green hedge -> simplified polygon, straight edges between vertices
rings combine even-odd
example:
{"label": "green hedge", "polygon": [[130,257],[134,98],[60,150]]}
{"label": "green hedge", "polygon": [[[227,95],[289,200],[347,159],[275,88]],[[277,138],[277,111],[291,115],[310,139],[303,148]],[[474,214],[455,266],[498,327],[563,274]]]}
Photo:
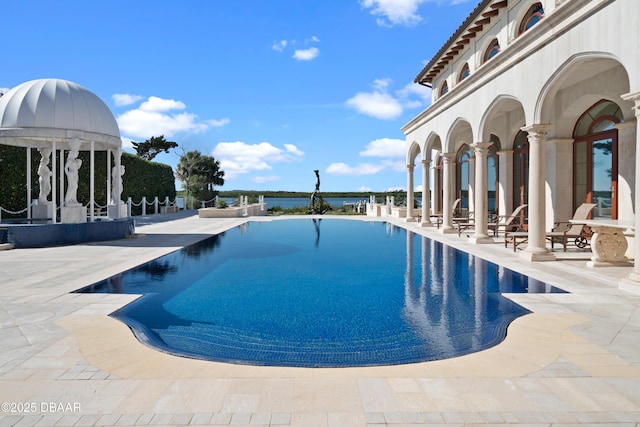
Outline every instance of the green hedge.
{"label": "green hedge", "polygon": [[[167,195],[172,201],[176,195],[174,174],[172,168],[168,165],[148,161],[131,154],[123,153],[121,162],[125,167],[125,173],[123,177],[123,187],[122,200],[126,202],[128,197],[138,204],[144,195],[151,201],[157,195],[162,202]],[[0,206],[9,211],[20,211],[26,208],[26,164],[27,150],[19,147],[0,145]],[[94,195],[96,203],[102,206],[107,204],[106,196],[107,190],[106,151],[96,151],[95,156],[95,168]],[[89,201],[90,173],[90,153],[86,151],[81,151],[78,157],[83,161],[79,172],[78,201],[86,205]],[[31,177],[32,199],[38,198],[39,188],[37,172],[41,154],[35,149],[31,149]],[[26,217],[25,213],[14,215],[3,212],[2,217]],[[56,176],[59,181],[59,155],[58,153],[56,168]],[[59,200],[60,188],[55,200]],[[112,167],[114,162],[112,157]]]}

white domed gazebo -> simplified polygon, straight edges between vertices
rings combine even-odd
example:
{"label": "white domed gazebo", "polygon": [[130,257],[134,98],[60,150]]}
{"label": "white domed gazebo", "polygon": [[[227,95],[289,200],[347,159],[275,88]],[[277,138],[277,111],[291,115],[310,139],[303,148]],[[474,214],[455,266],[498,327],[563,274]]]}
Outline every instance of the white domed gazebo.
{"label": "white domed gazebo", "polygon": [[[41,156],[38,172],[40,185],[40,191],[37,204],[33,206],[33,218],[49,218],[56,223],[57,205],[61,207],[60,217],[62,223],[79,223],[87,221],[87,207],[89,219],[93,223],[95,210],[94,189],[94,154],[96,150],[107,151],[114,154],[114,179],[107,178],[107,182],[112,182],[111,188],[107,187],[107,200],[111,203],[108,210],[110,218],[126,217],[126,205],[119,199],[122,191],[121,141],[119,129],[113,114],[102,100],[89,90],[75,83],[59,79],[40,79],[26,82],[13,88],[0,97],[0,144],[24,147],[27,151],[27,206],[31,208],[31,148],[36,148]],[[78,171],[83,166],[81,160],[77,158],[79,151],[90,151],[90,200],[86,207],[77,201]],[[60,201],[56,200],[58,182],[62,191],[65,187],[65,177],[67,185],[66,194],[60,190]],[[111,175],[111,155],[107,155],[107,174]],[[30,218],[32,213],[28,207],[27,214]],[[50,157],[53,153],[50,170]]]}

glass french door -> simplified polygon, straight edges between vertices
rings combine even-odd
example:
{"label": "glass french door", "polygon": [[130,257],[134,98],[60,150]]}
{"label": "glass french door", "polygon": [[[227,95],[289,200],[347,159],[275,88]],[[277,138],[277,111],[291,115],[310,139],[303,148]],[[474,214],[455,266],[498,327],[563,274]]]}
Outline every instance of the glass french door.
{"label": "glass french door", "polygon": [[574,171],[574,211],[581,203],[593,203],[597,205],[592,212],[594,218],[618,219],[617,208],[617,131],[610,131],[588,137],[574,143],[575,156]]}

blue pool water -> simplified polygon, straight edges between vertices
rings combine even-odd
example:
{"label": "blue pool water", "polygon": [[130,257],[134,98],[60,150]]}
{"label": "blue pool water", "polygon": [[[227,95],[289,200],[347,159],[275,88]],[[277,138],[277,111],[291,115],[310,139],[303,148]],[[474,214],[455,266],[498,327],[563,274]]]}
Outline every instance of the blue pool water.
{"label": "blue pool water", "polygon": [[508,323],[529,311],[503,297],[501,293],[542,292],[563,292],[550,286],[388,223],[332,219],[304,219],[265,222],[250,222],[78,291],[144,294],[142,298],[112,314],[130,326],[140,340],[163,351],[187,357],[244,364],[313,367],[372,366],[410,363],[447,358],[483,350],[504,340]]}

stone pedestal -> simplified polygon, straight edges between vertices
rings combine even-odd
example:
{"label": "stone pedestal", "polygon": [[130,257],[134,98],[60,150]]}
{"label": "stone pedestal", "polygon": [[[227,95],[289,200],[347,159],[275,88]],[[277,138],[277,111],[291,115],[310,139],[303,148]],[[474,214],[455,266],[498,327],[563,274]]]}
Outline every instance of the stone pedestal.
{"label": "stone pedestal", "polygon": [[41,204],[34,205],[32,211],[32,217],[35,219],[53,219],[53,203],[39,203]]}
{"label": "stone pedestal", "polygon": [[616,266],[631,266],[631,264],[625,255],[628,245],[623,229],[603,226],[592,226],[593,234],[591,241],[591,246],[593,254],[591,261],[586,264],[591,267]]}
{"label": "stone pedestal", "polygon": [[61,223],[86,223],[86,212],[85,207],[81,205],[75,206],[65,206],[61,208]]}
{"label": "stone pedestal", "polygon": [[109,219],[127,218],[127,205],[123,203],[116,205],[109,205],[107,209]]}

